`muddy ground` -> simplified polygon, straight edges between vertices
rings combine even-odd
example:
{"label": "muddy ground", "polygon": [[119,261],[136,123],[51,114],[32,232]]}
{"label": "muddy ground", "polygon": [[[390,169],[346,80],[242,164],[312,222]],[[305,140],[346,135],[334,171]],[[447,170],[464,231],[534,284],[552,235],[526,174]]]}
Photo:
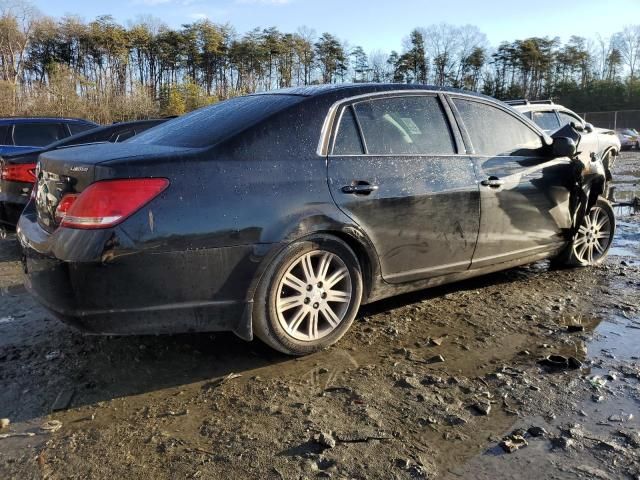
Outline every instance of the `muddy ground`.
{"label": "muddy ground", "polygon": [[[598,269],[554,270],[545,262],[366,306],[340,344],[324,352],[300,359],[285,358],[256,342],[246,343],[229,334],[115,338],[85,336],[56,321],[30,298],[21,285],[18,248],[14,237],[0,244],[0,418],[10,418],[11,424],[0,431],[0,478],[159,478],[245,478],[270,479],[333,478],[377,479],[408,478],[486,479],[509,478],[640,478],[640,347],[640,217],[625,207],[616,207],[620,229],[610,259]],[[615,196],[622,201],[640,193],[640,154],[627,153],[617,160]],[[554,353],[571,359],[570,369],[542,367],[537,361]]]}

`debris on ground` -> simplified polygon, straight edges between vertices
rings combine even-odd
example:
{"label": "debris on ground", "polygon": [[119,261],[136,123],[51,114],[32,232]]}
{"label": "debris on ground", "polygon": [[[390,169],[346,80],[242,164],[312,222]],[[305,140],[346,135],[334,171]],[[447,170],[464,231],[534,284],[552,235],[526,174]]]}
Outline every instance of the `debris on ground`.
{"label": "debris on ground", "polygon": [[537,362],[541,365],[549,369],[554,370],[571,370],[578,369],[582,367],[582,362],[574,357],[573,356],[567,357],[560,355],[550,355]]}
{"label": "debris on ground", "polygon": [[53,433],[61,429],[62,428],[62,424],[63,423],[58,420],[49,420],[41,424],[40,428],[42,432],[49,433]]}

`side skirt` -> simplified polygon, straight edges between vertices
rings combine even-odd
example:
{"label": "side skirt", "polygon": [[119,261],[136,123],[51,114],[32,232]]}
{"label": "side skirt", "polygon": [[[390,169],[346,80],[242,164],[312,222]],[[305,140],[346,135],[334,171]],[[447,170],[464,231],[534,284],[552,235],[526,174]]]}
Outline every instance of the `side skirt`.
{"label": "side skirt", "polygon": [[531,255],[496,264],[468,270],[463,272],[459,272],[422,280],[400,284],[388,284],[380,277],[376,278],[370,295],[367,299],[366,303],[370,303],[397,295],[430,288],[463,280],[532,263],[541,260],[551,258],[560,253],[563,248],[557,248],[550,251],[539,252]]}

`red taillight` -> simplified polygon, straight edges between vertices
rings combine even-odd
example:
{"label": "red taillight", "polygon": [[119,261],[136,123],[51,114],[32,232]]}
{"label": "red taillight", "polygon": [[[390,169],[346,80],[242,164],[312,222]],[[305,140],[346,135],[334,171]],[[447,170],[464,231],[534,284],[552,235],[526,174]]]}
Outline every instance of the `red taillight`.
{"label": "red taillight", "polygon": [[139,179],[128,179],[100,181],[91,185],[80,194],[69,194],[63,197],[56,212],[56,218],[59,210],[61,221],[60,226],[64,227],[84,229],[91,229],[111,227],[121,222],[137,211],[167,188],[169,180],[160,178],[141,178]]}
{"label": "red taillight", "polygon": [[55,214],[55,219],[57,223],[60,223],[64,218],[75,201],[78,197],[78,194],[66,194],[59,203],[56,209]]}
{"label": "red taillight", "polygon": [[36,180],[35,172],[36,164],[28,163],[30,164],[10,164],[2,166],[1,175],[1,180],[10,181],[28,183],[34,183]]}

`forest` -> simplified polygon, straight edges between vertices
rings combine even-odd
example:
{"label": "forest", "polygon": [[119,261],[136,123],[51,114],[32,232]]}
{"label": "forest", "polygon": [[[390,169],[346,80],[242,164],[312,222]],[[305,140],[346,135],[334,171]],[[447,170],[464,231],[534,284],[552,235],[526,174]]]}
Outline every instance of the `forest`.
{"label": "forest", "polygon": [[304,26],[293,32],[283,32],[274,27],[239,32],[230,25],[203,19],[173,29],[155,17],[141,17],[122,25],[107,15],[88,21],[72,16],[57,18],[42,15],[29,2],[0,0],[0,115],[53,115],[86,117],[102,123],[163,115],[177,115],[204,105],[239,95],[285,87],[343,82],[387,82],[428,84],[468,89],[502,99],[525,98],[533,99],[550,98],[579,112],[640,109],[640,25],[627,25],[611,37],[573,35],[564,44],[559,38],[535,37],[490,45],[485,34],[477,26],[440,24],[416,28],[408,32],[399,51],[368,51],[328,32],[318,33]]}

